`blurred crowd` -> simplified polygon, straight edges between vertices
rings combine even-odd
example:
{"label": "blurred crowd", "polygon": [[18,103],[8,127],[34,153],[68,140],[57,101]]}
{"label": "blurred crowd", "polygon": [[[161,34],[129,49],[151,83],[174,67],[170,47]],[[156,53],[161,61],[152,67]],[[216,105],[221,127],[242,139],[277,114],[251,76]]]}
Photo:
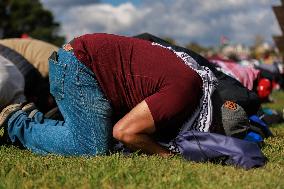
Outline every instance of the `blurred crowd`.
{"label": "blurred crowd", "polygon": [[280,54],[276,48],[266,43],[263,43],[251,49],[247,48],[241,45],[224,45],[217,50],[205,52],[203,54],[210,62],[216,66],[218,70],[234,78],[240,82],[246,87],[251,90],[255,91],[258,95],[262,102],[266,102],[272,100],[270,95],[273,90],[279,90],[284,89],[284,73],[283,60]]}

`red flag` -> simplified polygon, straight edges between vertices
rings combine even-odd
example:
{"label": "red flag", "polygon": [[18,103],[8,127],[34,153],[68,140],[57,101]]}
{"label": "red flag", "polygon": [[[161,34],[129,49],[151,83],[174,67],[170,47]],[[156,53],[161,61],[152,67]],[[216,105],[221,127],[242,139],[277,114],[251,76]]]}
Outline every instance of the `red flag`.
{"label": "red flag", "polygon": [[21,36],[21,38],[25,39],[23,38],[29,38],[29,35],[25,33],[24,32]]}
{"label": "red flag", "polygon": [[221,45],[225,45],[229,43],[229,39],[225,36],[223,34],[220,38],[220,43]]}

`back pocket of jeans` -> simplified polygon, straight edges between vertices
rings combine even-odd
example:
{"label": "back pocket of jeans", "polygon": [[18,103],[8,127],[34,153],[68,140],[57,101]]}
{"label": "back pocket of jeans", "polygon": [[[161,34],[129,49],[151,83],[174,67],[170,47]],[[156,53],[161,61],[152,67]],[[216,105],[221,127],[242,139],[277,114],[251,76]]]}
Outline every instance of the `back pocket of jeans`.
{"label": "back pocket of jeans", "polygon": [[49,59],[49,72],[50,88],[50,92],[54,97],[56,100],[60,100],[64,98],[64,84],[65,80],[66,70],[67,65],[65,64],[63,64],[52,59]]}

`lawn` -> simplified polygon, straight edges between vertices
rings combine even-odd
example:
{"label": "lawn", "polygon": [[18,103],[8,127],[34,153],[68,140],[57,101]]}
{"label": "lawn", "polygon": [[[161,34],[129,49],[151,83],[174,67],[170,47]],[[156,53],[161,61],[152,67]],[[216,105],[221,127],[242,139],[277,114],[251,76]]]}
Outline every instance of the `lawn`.
{"label": "lawn", "polygon": [[[265,189],[284,188],[284,124],[279,124],[272,127],[275,137],[267,139],[263,152],[269,158],[269,162],[263,167],[246,171],[242,169],[227,166],[223,166],[210,163],[195,163],[186,161],[179,157],[167,158],[163,158],[155,156],[147,156],[134,154],[127,157],[117,154],[103,157],[83,158],[84,157],[69,158],[58,156],[37,156],[26,150],[22,150],[9,146],[0,146],[0,163],[1,167],[0,174],[0,189],[21,188],[124,188],[172,188],[176,189],[181,188],[204,188],[208,189],[213,188],[246,188]],[[271,107],[280,110],[284,107],[284,92],[277,92],[273,94],[276,103],[270,104],[265,104],[264,107]]]}

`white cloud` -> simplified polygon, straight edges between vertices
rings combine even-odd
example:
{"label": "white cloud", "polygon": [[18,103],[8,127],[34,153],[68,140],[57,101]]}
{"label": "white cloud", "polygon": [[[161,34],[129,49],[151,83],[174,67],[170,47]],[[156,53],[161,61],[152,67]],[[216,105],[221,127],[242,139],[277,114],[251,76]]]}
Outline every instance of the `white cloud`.
{"label": "white cloud", "polygon": [[41,0],[42,3],[46,5],[50,8],[61,7],[61,8],[80,5],[84,5],[98,3],[101,1],[99,0],[79,0],[81,1],[75,0]]}
{"label": "white cloud", "polygon": [[140,19],[144,18],[145,14],[147,13],[147,9],[143,9],[143,11],[140,11],[130,3],[126,3],[116,7],[106,4],[102,4],[85,6],[81,6],[73,7],[68,10],[66,10],[62,18],[66,24],[63,24],[62,31],[68,34],[68,38],[84,34],[85,33],[103,32],[110,33],[124,33],[129,30],[130,31],[132,26],[136,24],[135,22],[139,22]]}
{"label": "white cloud", "polygon": [[[271,6],[274,4],[280,4],[278,0],[198,0],[200,1],[192,0],[143,0],[141,5],[135,6],[130,2],[115,6],[108,4],[97,3],[76,5],[63,9],[57,8],[53,8],[56,18],[62,23],[62,32],[67,35],[69,40],[75,36],[87,33],[99,32],[114,33],[128,35],[135,35],[139,33],[146,32],[153,33],[154,35],[171,37],[177,40],[181,45],[193,41],[208,45],[218,44],[220,36],[224,35],[229,38],[232,42],[239,42],[251,45],[256,35],[261,35],[268,41],[272,41],[271,35],[276,34],[280,34],[280,30],[272,11]],[[52,8],[49,3],[55,0],[43,0],[44,4],[48,7]],[[90,3],[92,1],[86,1],[86,3]]]}

